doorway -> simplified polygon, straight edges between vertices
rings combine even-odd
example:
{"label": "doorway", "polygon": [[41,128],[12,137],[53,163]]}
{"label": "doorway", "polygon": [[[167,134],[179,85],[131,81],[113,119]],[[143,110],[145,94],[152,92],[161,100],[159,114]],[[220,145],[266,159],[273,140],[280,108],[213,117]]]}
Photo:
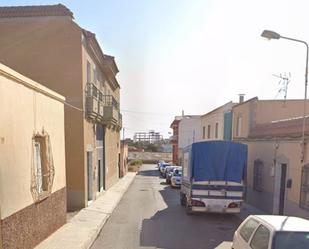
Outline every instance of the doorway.
{"label": "doorway", "polygon": [[287,169],[287,165],[286,163],[282,163],[277,166],[275,174],[275,178],[274,197],[274,203],[273,212],[274,214],[283,215],[284,213],[285,202],[286,190],[286,181]]}
{"label": "doorway", "polygon": [[92,153],[93,152],[89,151],[87,153],[87,178],[88,180],[87,185],[88,201],[91,201],[93,198],[92,187],[93,183],[92,179],[93,169],[92,157]]}
{"label": "doorway", "polygon": [[104,126],[100,124],[97,124],[96,127],[96,141],[97,161],[97,192],[102,192],[105,188],[105,169],[104,164],[105,166],[104,159],[105,159],[104,152],[104,139],[105,133]]}

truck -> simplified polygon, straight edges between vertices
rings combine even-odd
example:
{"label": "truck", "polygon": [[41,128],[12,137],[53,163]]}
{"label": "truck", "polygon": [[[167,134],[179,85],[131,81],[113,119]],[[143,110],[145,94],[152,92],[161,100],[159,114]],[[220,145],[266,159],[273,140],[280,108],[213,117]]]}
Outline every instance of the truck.
{"label": "truck", "polygon": [[247,164],[247,145],[240,143],[228,141],[206,141],[194,143],[183,150],[183,157],[182,164],[183,169],[182,176],[182,181],[180,193],[180,201],[181,205],[186,207],[187,214],[191,214],[195,212],[233,213],[240,213],[244,195],[245,187],[245,179]]}

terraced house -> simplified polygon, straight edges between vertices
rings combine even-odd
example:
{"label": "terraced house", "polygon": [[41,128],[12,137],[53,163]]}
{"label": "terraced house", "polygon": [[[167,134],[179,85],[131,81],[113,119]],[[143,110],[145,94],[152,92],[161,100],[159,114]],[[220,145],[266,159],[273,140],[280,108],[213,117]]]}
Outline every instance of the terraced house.
{"label": "terraced house", "polygon": [[96,38],[95,34],[80,27],[74,20],[73,13],[63,5],[7,7],[0,7],[0,57],[2,63],[39,82],[66,97],[65,114],[65,133],[67,200],[69,210],[75,210],[86,206],[103,191],[113,185],[119,178],[120,144],[120,137],[119,132],[122,126],[122,117],[119,110],[120,96],[120,87],[116,77],[118,70],[114,57],[108,55],[103,52]]}

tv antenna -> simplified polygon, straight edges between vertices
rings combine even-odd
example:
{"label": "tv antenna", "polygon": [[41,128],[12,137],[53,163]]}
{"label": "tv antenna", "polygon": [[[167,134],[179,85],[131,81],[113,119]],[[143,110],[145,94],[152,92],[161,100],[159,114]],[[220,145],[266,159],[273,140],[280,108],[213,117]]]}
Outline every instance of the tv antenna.
{"label": "tv antenna", "polygon": [[280,94],[283,93],[284,95],[284,97],[285,101],[287,97],[288,87],[289,84],[291,79],[291,74],[290,72],[288,73],[281,74],[280,72],[280,75],[273,74],[271,75],[280,79],[278,83],[279,87],[278,93],[277,94],[275,98]]}

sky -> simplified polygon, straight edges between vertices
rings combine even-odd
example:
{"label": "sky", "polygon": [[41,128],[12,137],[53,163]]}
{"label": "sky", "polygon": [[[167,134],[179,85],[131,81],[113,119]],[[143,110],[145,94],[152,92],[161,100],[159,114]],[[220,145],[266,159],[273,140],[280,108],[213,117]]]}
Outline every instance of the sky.
{"label": "sky", "polygon": [[[245,94],[245,100],[256,96],[260,99],[282,99],[284,95],[280,90],[279,79],[272,75],[291,74],[287,95],[287,99],[300,99],[304,97],[304,81],[306,48],[303,44],[284,40],[267,40],[260,36],[264,29],[269,29],[277,32],[283,36],[309,41],[309,0],[303,0],[163,0],[65,0],[60,2],[65,5],[74,13],[75,21],[81,26],[95,33],[104,53],[114,55],[120,71],[117,77],[121,87],[121,108],[126,137],[132,137],[135,132],[153,130],[159,131],[167,138],[170,134],[170,125],[175,115],[181,115],[182,110],[187,114],[204,114],[229,101],[238,102],[238,94]],[[1,5],[32,5],[57,4],[61,0],[0,0]]]}

